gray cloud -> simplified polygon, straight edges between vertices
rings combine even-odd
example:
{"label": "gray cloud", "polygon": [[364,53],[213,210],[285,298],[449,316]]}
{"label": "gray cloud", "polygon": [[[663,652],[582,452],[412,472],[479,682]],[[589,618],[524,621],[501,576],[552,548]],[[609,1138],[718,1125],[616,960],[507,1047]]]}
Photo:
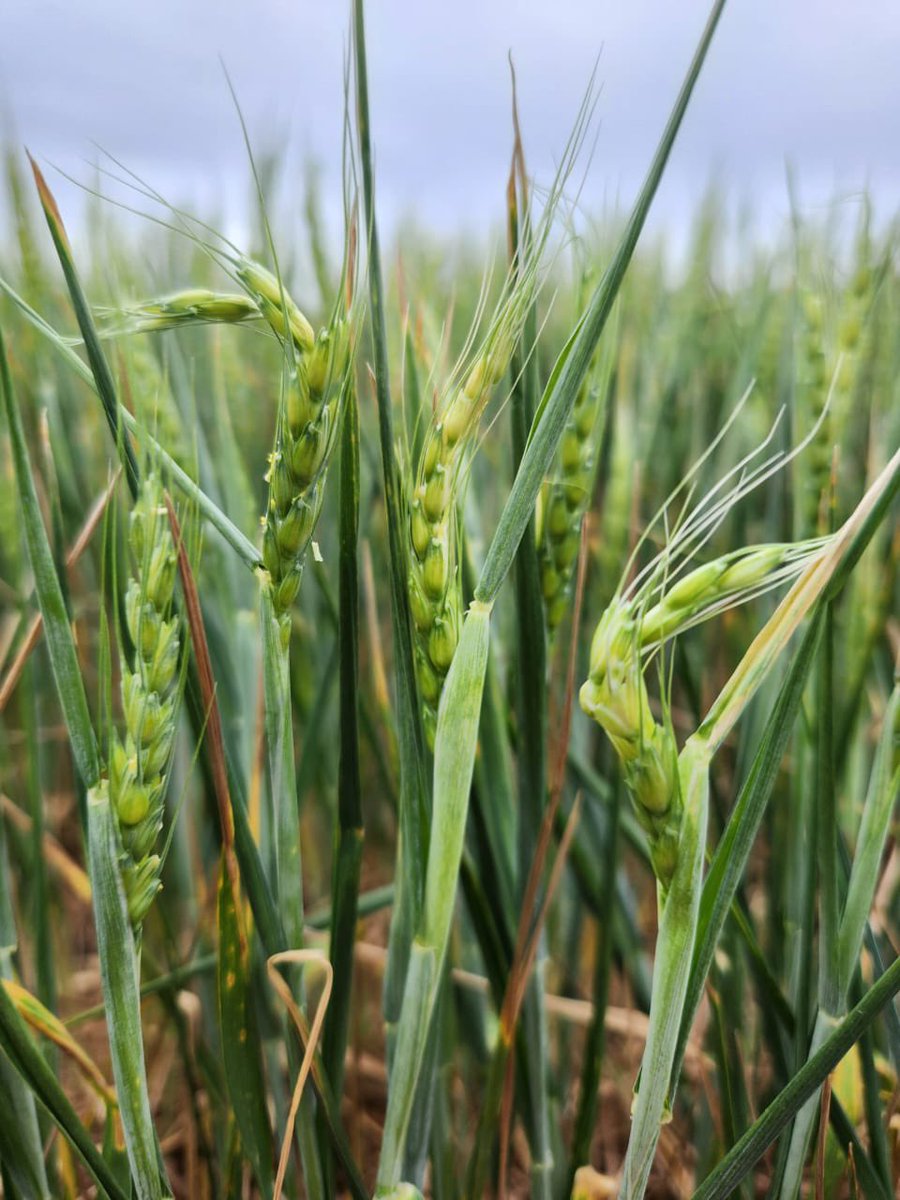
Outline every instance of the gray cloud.
{"label": "gray cloud", "polygon": [[[338,177],[348,5],[320,0],[155,0],[153,6],[114,0],[7,0],[0,46],[0,102],[13,117],[14,137],[83,179],[96,140],[165,190],[206,202],[215,199],[234,217],[245,201],[243,148],[218,58],[226,62],[258,144],[286,136],[299,156],[311,154],[325,163],[331,185]],[[371,0],[368,6],[370,70],[380,198],[387,220],[410,211],[440,230],[483,229],[499,219],[510,141],[508,50],[516,60],[527,151],[532,169],[546,180],[567,135],[599,53],[599,138],[584,197],[589,209],[618,194],[627,199],[637,185],[705,17],[706,3],[673,4],[670,0],[458,0],[453,6],[406,0]],[[656,220],[679,229],[713,169],[737,195],[755,197],[764,215],[785,209],[784,163],[794,162],[808,204],[820,204],[834,191],[871,186],[883,211],[900,203],[900,88],[900,10],[882,0],[730,0],[659,198]]]}

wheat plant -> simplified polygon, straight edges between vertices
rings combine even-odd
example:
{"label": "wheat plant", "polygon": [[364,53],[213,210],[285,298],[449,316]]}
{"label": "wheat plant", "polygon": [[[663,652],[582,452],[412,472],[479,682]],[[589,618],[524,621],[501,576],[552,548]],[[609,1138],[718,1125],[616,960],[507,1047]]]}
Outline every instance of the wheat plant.
{"label": "wheat plant", "polygon": [[405,223],[382,244],[375,164],[386,134],[370,110],[364,0],[351,0],[338,188],[312,163],[298,186],[282,146],[257,148],[237,109],[253,215],[230,238],[109,155],[84,189],[87,220],[70,243],[52,174],[10,146],[3,169],[11,221],[0,240],[0,1188],[3,1199],[303,1197],[559,1197],[894,1196],[898,1185],[897,868],[900,440],[897,225],[865,199],[820,217],[795,200],[790,225],[762,241],[735,226],[723,191],[700,193],[683,261],[641,235],[725,6],[715,0],[632,208],[602,215],[589,148],[603,145],[601,77],[589,77],[551,179],[532,178],[513,75],[508,186],[497,195],[497,238],[448,242]]}

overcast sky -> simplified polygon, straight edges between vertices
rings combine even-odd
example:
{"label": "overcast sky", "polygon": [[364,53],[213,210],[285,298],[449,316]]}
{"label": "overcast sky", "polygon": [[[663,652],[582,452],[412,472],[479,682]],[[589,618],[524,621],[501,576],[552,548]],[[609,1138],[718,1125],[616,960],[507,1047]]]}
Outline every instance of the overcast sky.
{"label": "overcast sky", "polygon": [[[0,0],[0,109],[10,115],[11,135],[41,157],[88,180],[96,141],[172,196],[217,203],[233,221],[245,202],[245,158],[219,60],[228,66],[257,146],[287,137],[298,160],[309,153],[323,162],[328,185],[338,184],[343,69],[349,2],[332,0]],[[583,200],[595,211],[617,196],[631,200],[705,19],[707,4],[694,0],[371,0],[367,4],[373,128],[382,219],[391,224],[409,213],[441,231],[483,230],[500,221],[510,141],[508,51],[515,59],[529,168],[549,180],[599,54],[599,137]],[[711,173],[718,173],[734,199],[752,199],[766,224],[786,209],[785,162],[795,166],[803,202],[812,211],[836,194],[851,196],[868,184],[883,218],[900,206],[900,7],[891,0],[729,0],[657,203],[655,219],[678,234]],[[80,201],[60,182],[60,196],[69,212]]]}

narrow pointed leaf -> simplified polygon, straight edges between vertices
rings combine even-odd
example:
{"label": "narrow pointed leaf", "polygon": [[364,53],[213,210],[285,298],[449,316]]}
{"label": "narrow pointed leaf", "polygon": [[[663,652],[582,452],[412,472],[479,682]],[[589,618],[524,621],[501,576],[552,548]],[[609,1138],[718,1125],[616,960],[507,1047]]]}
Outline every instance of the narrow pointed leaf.
{"label": "narrow pointed leaf", "polygon": [[553,374],[535,415],[527,447],[486,557],[476,593],[478,599],[492,601],[500,588],[533,512],[536,500],[602,332],[611,311],[662,176],[724,6],[724,0],[715,1],[693,58],[614,256],[592,297],[586,311],[560,357],[561,368]]}
{"label": "narrow pointed leaf", "polygon": [[4,988],[0,988],[0,1048],[7,1057],[10,1064],[27,1083],[76,1150],[104,1195],[113,1200],[130,1200],[129,1193],[123,1189],[103,1158],[39,1049],[30,1036],[12,1001]]}
{"label": "narrow pointed leaf", "polygon": [[359,146],[361,160],[367,246],[367,264],[380,449],[389,546],[392,629],[397,691],[397,726],[400,767],[398,878],[384,988],[385,1015],[390,1027],[399,1017],[411,940],[420,916],[424,885],[423,849],[428,839],[426,750],[419,716],[407,582],[407,562],[399,468],[396,455],[388,361],[385,301],[375,200],[375,190],[369,110],[368,77],[363,0],[353,0],[353,41]]}
{"label": "narrow pointed leaf", "polygon": [[900,990],[900,960],[898,958],[819,1048],[694,1193],[694,1200],[724,1200],[749,1173],[760,1157],[817,1089],[882,1010]]}
{"label": "narrow pointed leaf", "polygon": [[330,956],[334,972],[332,995],[323,1030],[323,1063],[337,1095],[341,1090],[349,1019],[360,875],[364,835],[359,754],[358,696],[359,692],[359,615],[357,542],[359,514],[359,421],[355,388],[350,394],[344,410],[341,448],[340,545],[340,610],[339,633],[340,673],[340,747],[338,789],[338,829],[332,887],[332,908]]}
{"label": "narrow pointed leaf", "polygon": [[114,381],[96,329],[91,311],[79,279],[68,239],[56,202],[36,162],[29,156],[39,197],[61,265],[96,385],[113,438],[119,450],[132,496],[137,494],[138,470],[133,447],[123,427]]}
{"label": "narrow pointed leaf", "polygon": [[821,620],[815,620],[811,625],[792,663],[762,738],[755,758],[716,850],[703,887],[698,921],[697,936],[673,1073],[672,1086],[677,1082],[692,1023],[698,1007],[720,935],[757,834],[791,734],[821,632]]}
{"label": "narrow pointed leaf", "polygon": [[58,695],[77,768],[86,787],[95,785],[100,775],[99,757],[69,620],[46,531],[42,520],[18,407],[15,397],[3,337],[0,331],[0,385],[11,441],[14,466],[26,543],[35,581],[35,588],[44,623],[45,635]]}

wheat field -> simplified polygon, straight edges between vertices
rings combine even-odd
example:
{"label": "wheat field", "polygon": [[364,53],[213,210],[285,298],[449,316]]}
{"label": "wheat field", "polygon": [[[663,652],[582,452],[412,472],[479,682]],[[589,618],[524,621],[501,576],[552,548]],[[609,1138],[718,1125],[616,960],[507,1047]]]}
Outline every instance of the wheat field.
{"label": "wheat field", "polygon": [[677,263],[664,239],[640,237],[724,5],[716,1],[632,208],[594,210],[581,182],[594,135],[598,91],[590,80],[551,179],[530,175],[528,124],[510,123],[508,179],[490,246],[406,228],[379,242],[377,123],[371,125],[363,0],[348,12],[348,68],[333,94],[345,107],[342,189],[326,188],[315,170],[278,189],[279,153],[263,154],[236,109],[255,215],[238,244],[217,230],[215,213],[184,210],[116,158],[83,184],[88,217],[72,224],[51,169],[10,143],[3,164],[10,216],[0,247],[0,1188],[8,1200],[335,1197],[844,1197],[891,1198],[900,1182],[900,972],[896,804],[900,790],[900,225],[865,196],[793,218],[764,241],[736,224],[722,190],[697,184],[691,239]]}

